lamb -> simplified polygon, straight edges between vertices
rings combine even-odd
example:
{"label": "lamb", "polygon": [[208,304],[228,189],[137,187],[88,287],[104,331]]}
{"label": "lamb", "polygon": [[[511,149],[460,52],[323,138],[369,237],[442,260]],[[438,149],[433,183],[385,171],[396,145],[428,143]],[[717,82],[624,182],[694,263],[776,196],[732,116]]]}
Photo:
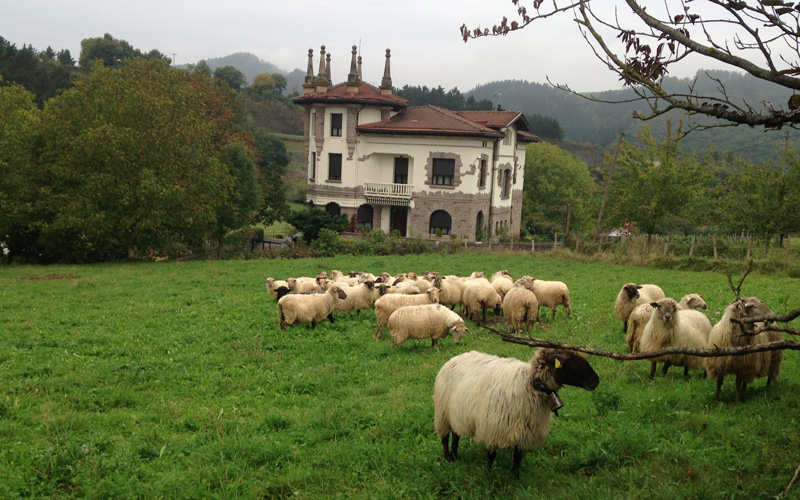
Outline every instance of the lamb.
{"label": "lamb", "polygon": [[538,321],[539,302],[532,290],[533,277],[525,276],[514,282],[514,286],[506,293],[502,303],[504,315],[509,328],[513,333],[521,330],[524,324],[526,332],[529,330],[530,326]]}
{"label": "lamb", "polygon": [[266,279],[266,287],[270,296],[277,300],[290,291],[287,281],[283,280],[276,280],[271,277]]}
{"label": "lamb", "polygon": [[317,322],[328,318],[332,324],[334,320],[332,314],[336,307],[337,302],[346,298],[346,294],[338,285],[332,284],[324,293],[290,294],[286,295],[279,300],[277,304],[281,330],[285,330],[286,326],[298,323],[311,323],[314,330]]}
{"label": "lamb", "polygon": [[[443,446],[444,458],[449,461],[457,459],[460,436],[466,436],[486,447],[489,469],[493,464],[498,449],[513,447],[513,472],[518,477],[523,453],[543,444],[549,432],[553,413],[564,405],[557,393],[566,384],[592,391],[599,385],[599,378],[586,359],[571,351],[541,348],[537,350],[529,363],[512,358],[505,358],[474,351],[455,356],[445,363],[436,376],[434,385],[435,429]],[[447,445],[452,433],[452,448]]]}
{"label": "lamb", "polygon": [[499,295],[482,272],[479,276],[473,273],[475,277],[468,280],[463,293],[463,303],[466,307],[468,316],[475,314],[477,325],[481,324],[480,310],[482,310],[483,317],[483,321],[486,322],[486,309],[490,307],[494,309],[498,315],[502,305],[502,301]]}
{"label": "lamb", "polygon": [[614,306],[614,313],[617,318],[623,322],[623,332],[626,332],[628,328],[628,318],[635,307],[641,304],[654,302],[666,297],[662,289],[657,285],[651,284],[638,285],[634,283],[627,283],[621,289],[616,299]]}
{"label": "lamb", "polygon": [[[637,305],[631,313],[628,319],[626,341],[632,352],[638,351],[641,334],[652,313],[653,308],[649,303]],[[682,297],[678,305],[678,309],[707,309],[707,305],[703,298],[697,294],[688,294]]]}
{"label": "lamb", "polygon": [[[747,385],[759,377],[767,377],[767,387],[779,375],[782,352],[778,350],[735,356],[706,357],[705,363],[708,379],[717,381],[714,398],[718,398],[725,375],[730,374],[735,375],[735,401],[742,401]],[[747,346],[781,339],[779,332],[767,332],[754,336],[745,334],[739,324],[732,322],[733,319],[761,317],[772,314],[772,310],[756,297],[743,297],[732,302],[726,309],[721,319],[711,330],[708,341],[708,348]]]}
{"label": "lamb", "polygon": [[360,284],[351,286],[345,285],[341,286],[347,297],[336,304],[336,311],[345,312],[355,311],[358,315],[362,309],[370,309],[377,298],[387,292],[385,285],[376,287],[374,281],[366,281]]}
{"label": "lamb", "polygon": [[507,270],[502,270],[494,273],[489,281],[490,281],[498,294],[499,294],[502,300],[507,292],[514,286],[514,281],[510,274]]}
{"label": "lamb", "polygon": [[570,303],[570,293],[566,284],[560,281],[546,281],[537,279],[533,279],[532,289],[538,300],[540,307],[547,307],[551,309],[552,313],[552,318],[555,319],[556,312],[558,305],[563,305],[566,310],[566,318],[569,319],[571,310]]}
{"label": "lamb", "polygon": [[[667,347],[684,347],[700,349],[705,348],[711,327],[710,322],[703,313],[693,310],[680,310],[675,299],[665,298],[652,303],[653,310],[651,316],[642,333],[640,344],[641,352],[648,352]],[[684,366],[684,376],[689,376],[689,369],[700,369],[703,365],[702,359],[696,356],[677,354],[671,354],[651,359],[651,368],[649,376],[653,379],[658,362],[665,362],[661,372],[665,375],[671,365]]]}
{"label": "lamb", "polygon": [[424,294],[411,295],[395,294],[385,294],[374,302],[374,310],[377,320],[377,325],[376,338],[381,338],[382,334],[382,327],[387,326],[391,314],[401,307],[413,305],[438,304],[439,300],[439,289],[432,287]]}
{"label": "lamb", "polygon": [[393,347],[397,347],[403,344],[408,338],[423,339],[428,338],[432,339],[432,347],[437,348],[438,339],[447,337],[451,332],[456,344],[459,343],[464,332],[468,331],[463,320],[458,314],[439,304],[428,304],[401,307],[392,313],[387,321],[393,341]]}

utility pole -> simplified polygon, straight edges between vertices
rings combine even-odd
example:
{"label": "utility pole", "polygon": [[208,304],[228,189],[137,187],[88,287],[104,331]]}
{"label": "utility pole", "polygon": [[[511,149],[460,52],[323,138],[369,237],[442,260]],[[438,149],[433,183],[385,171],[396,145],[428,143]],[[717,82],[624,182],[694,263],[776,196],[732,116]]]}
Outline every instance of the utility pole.
{"label": "utility pole", "polygon": [[594,237],[595,241],[597,241],[606,204],[615,167],[620,150],[624,135],[624,133],[620,132],[617,149],[611,165],[608,178],[606,184],[603,197],[599,211]]}

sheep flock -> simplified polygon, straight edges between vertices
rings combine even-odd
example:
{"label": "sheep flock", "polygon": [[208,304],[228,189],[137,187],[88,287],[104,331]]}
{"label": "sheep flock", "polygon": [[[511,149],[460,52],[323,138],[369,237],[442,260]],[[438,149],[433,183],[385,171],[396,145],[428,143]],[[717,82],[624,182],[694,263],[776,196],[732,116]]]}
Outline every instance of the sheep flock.
{"label": "sheep flock", "polygon": [[[547,281],[529,276],[512,277],[505,269],[488,275],[478,270],[467,276],[445,275],[431,271],[398,273],[341,272],[336,269],[313,277],[266,278],[268,295],[277,302],[281,329],[302,323],[311,323],[311,329],[326,318],[333,324],[335,315],[373,311],[376,319],[376,339],[380,339],[383,328],[388,327],[394,349],[411,340],[431,339],[433,349],[439,349],[437,341],[451,335],[457,345],[468,332],[467,321],[474,321],[478,328],[488,323],[487,310],[493,310],[495,324],[504,321],[506,331],[513,333],[548,327],[539,314],[540,306],[551,310],[550,321],[556,321],[559,306],[564,308],[563,321],[569,321],[572,307],[568,285],[560,281]],[[551,427],[552,417],[563,404],[558,392],[566,384],[593,391],[601,380],[584,357],[571,351],[539,348],[529,362],[474,351],[456,355],[441,367],[433,387],[435,429],[443,446],[445,460],[456,460],[460,436],[466,436],[486,447],[490,469],[498,449],[513,448],[513,472],[518,475],[523,453],[543,444]],[[707,303],[699,294],[685,293],[679,301],[667,296],[659,285],[624,283],[615,299],[609,296],[608,315],[623,322],[624,338],[632,351],[650,352],[667,347],[710,348],[749,345],[781,339],[780,334],[766,332],[757,336],[745,335],[733,320],[770,314],[771,310],[756,297],[737,298],[714,326],[705,313]],[[666,376],[670,366],[684,367],[684,377],[694,370],[703,372],[702,376],[716,381],[715,398],[719,398],[725,375],[735,376],[735,400],[742,401],[746,387],[759,377],[767,377],[767,386],[779,376],[782,356],[780,350],[748,355],[704,358],[683,354],[672,354],[651,359],[650,379],[654,377],[657,363],[663,363],[662,373]]]}

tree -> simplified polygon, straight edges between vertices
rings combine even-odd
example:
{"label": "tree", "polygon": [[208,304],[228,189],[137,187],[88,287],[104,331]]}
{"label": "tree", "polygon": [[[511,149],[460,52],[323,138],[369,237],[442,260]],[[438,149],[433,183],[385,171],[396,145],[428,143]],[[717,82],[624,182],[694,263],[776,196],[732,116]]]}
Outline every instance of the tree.
{"label": "tree", "polygon": [[260,73],[253,78],[253,81],[250,87],[250,91],[252,95],[267,99],[271,97],[275,94],[276,85],[276,81],[271,73]]}
{"label": "tree", "polygon": [[230,231],[241,228],[253,223],[256,219],[264,198],[262,189],[258,179],[258,174],[254,154],[244,143],[234,142],[222,148],[220,152],[220,159],[227,168],[233,182],[228,187],[228,192],[223,194],[225,202],[219,205],[216,218],[216,229],[214,236],[217,243],[217,256],[219,259],[222,246],[223,238]]}
{"label": "tree", "polygon": [[[639,0],[620,0],[614,4],[584,0],[565,2],[532,0],[532,11],[522,4],[517,7],[518,20],[510,21],[505,17],[490,29],[460,27],[465,42],[472,38],[503,35],[558,16],[572,16],[592,52],[649,106],[648,112],[637,115],[642,119],[650,119],[674,109],[718,119],[717,124],[742,124],[773,129],[785,126],[800,128],[800,83],[800,32],[796,29],[800,19],[800,10],[782,0],[760,0],[753,2],[718,0],[708,0],[704,2],[664,2],[656,4]],[[691,55],[705,57],[785,88],[785,101],[781,103],[750,103],[737,100],[726,93],[724,85],[718,81],[719,92],[700,94],[691,86],[687,92],[665,89],[661,83],[672,67]],[[559,85],[563,89],[571,91],[566,85]],[[511,0],[517,6],[521,0]]]}
{"label": "tree", "polygon": [[0,241],[9,251],[9,256],[24,254],[35,238],[34,221],[31,211],[31,200],[35,198],[38,171],[36,163],[38,136],[41,114],[35,103],[33,94],[20,85],[0,86],[0,114],[3,118],[0,122]]}
{"label": "tree", "polygon": [[290,209],[286,201],[286,187],[282,178],[290,159],[284,142],[275,136],[268,133],[263,129],[258,128],[252,133],[256,151],[258,172],[264,197],[263,202],[258,211],[258,220],[265,225],[270,225],[276,221],[285,219],[290,213]]}
{"label": "tree", "polygon": [[203,248],[208,236],[213,233],[220,208],[228,203],[233,181],[222,154],[229,144],[247,140],[238,127],[241,117],[237,108],[236,94],[199,75],[170,67],[165,60],[130,59],[119,68],[108,68],[99,63],[93,69],[89,79],[48,102],[43,112],[42,127],[41,179],[37,199],[30,200],[39,218],[37,247],[45,260],[91,261],[120,259],[150,252],[168,253],[173,247]]}
{"label": "tree", "polygon": [[665,139],[659,145],[647,127],[639,138],[643,145],[637,148],[626,142],[623,143],[615,174],[611,183],[608,209],[609,219],[617,223],[627,220],[635,223],[640,230],[650,236],[658,232],[663,222],[670,217],[676,217],[692,222],[698,207],[704,199],[704,188],[711,184],[710,169],[692,155],[680,153],[679,146],[681,130],[673,131],[670,125]]}
{"label": "tree", "polygon": [[213,74],[214,78],[227,82],[230,88],[238,92],[247,84],[247,80],[244,74],[233,66],[225,66],[215,69]]}
{"label": "tree", "polygon": [[340,233],[346,230],[348,222],[346,215],[342,214],[338,215],[333,215],[318,209],[313,208],[306,211],[296,211],[291,213],[285,220],[302,232],[304,240],[308,243],[315,241],[320,235],[321,229],[328,229]]}
{"label": "tree", "polygon": [[590,226],[595,210],[595,194],[596,190],[587,166],[584,162],[558,147],[547,143],[532,143],[527,146],[525,166],[525,181],[523,191],[522,227],[532,234],[551,234],[565,229],[566,214],[569,206],[571,227],[576,230],[586,229]]}
{"label": "tree", "polygon": [[21,49],[0,37],[0,74],[3,78],[0,85],[16,83],[22,85],[36,95],[36,101],[41,107],[46,100],[56,95],[59,90],[68,88],[72,86],[72,80],[69,73],[64,66],[51,58],[43,57],[31,46],[24,45]]}
{"label": "tree", "polygon": [[82,39],[81,44],[81,52],[79,58],[79,66],[86,68],[91,68],[99,58],[106,67],[116,67],[121,65],[126,58],[141,58],[148,59],[169,60],[164,54],[154,49],[145,54],[132,46],[127,41],[113,38],[110,34],[107,33],[102,37]]}

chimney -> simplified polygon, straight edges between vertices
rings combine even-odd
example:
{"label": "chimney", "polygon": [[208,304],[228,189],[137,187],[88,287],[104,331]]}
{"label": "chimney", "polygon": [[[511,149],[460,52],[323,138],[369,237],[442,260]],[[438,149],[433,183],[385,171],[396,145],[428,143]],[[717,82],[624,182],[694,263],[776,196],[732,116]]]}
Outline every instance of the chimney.
{"label": "chimney", "polygon": [[357,67],[357,46],[353,44],[351,52],[351,60],[350,71],[348,75],[347,84],[347,89],[348,93],[353,94],[359,93],[358,92],[359,77]]}
{"label": "chimney", "polygon": [[325,67],[325,57],[326,53],[324,44],[321,46],[320,57],[319,72],[315,84],[315,89],[317,93],[323,93],[327,92],[330,83],[326,75],[327,75]]}
{"label": "chimney", "polygon": [[308,49],[308,61],[307,70],[303,86],[304,91],[304,95],[307,95],[313,93],[315,88],[314,82],[313,69],[313,49]]}
{"label": "chimney", "polygon": [[385,63],[384,74],[381,82],[380,91],[380,95],[392,95],[393,88],[390,73],[390,49],[386,48],[386,58]]}

